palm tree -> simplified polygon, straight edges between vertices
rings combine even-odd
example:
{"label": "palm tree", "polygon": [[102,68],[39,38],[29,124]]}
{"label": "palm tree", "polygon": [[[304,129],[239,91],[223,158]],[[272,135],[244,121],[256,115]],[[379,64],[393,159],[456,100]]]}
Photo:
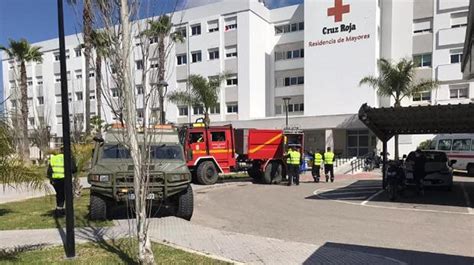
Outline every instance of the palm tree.
{"label": "palm tree", "polygon": [[[82,17],[83,27],[84,52],[85,64],[85,114],[86,134],[89,135],[91,127],[90,122],[90,79],[89,75],[91,62],[92,39],[93,24],[92,0],[84,0],[83,3]],[[77,4],[78,0],[67,0],[69,4]]]}
{"label": "palm tree", "polygon": [[31,61],[38,62],[42,62],[42,57],[43,53],[40,51],[41,47],[35,46],[31,46],[26,39],[21,39],[17,41],[10,39],[9,42],[9,48],[0,46],[0,50],[5,51],[8,56],[12,59],[14,59],[20,63],[20,75],[21,113],[20,126],[22,131],[21,150],[22,157],[25,161],[29,161],[29,151],[28,122],[27,89],[27,80],[26,63]]}
{"label": "palm tree", "polygon": [[[173,25],[170,16],[166,15],[162,15],[156,20],[148,20],[149,28],[142,32],[146,37],[153,38],[157,38],[158,42],[158,81],[160,82],[165,80],[165,65],[166,57],[165,40],[168,36],[172,42],[184,42],[184,36],[177,32],[171,32]],[[164,87],[158,87],[159,105],[160,110],[163,110],[164,106]],[[160,124],[164,123],[165,117],[160,117]],[[161,111],[162,115],[164,116],[164,111]]]}
{"label": "palm tree", "polygon": [[[402,100],[406,97],[411,97],[416,94],[421,92],[430,91],[437,87],[437,82],[432,80],[421,80],[417,82],[414,80],[416,67],[412,60],[406,59],[402,59],[397,63],[393,63],[386,59],[382,58],[378,60],[379,77],[371,76],[364,77],[358,85],[362,85],[366,84],[376,89],[379,96],[386,97],[392,97],[394,100],[394,107],[401,107]],[[398,135],[395,135],[395,159],[398,159],[399,155],[398,144]]]}
{"label": "palm tree", "polygon": [[226,74],[221,74],[221,75],[211,78],[208,80],[200,75],[190,75],[188,81],[191,86],[190,91],[174,91],[170,93],[168,97],[170,101],[176,104],[184,104],[194,106],[203,106],[204,110],[204,121],[206,125],[210,125],[209,110],[210,108],[218,106],[219,93],[219,88],[222,81],[226,78]]}
{"label": "palm tree", "polygon": [[[97,114],[99,120],[101,120],[101,113],[102,103],[101,105],[102,97],[102,60],[108,56],[109,46],[110,42],[107,35],[103,32],[97,31],[93,31],[91,37],[92,46],[93,46],[96,52],[95,67],[96,94],[96,98]],[[101,124],[99,124],[98,131],[99,133],[101,130]]]}

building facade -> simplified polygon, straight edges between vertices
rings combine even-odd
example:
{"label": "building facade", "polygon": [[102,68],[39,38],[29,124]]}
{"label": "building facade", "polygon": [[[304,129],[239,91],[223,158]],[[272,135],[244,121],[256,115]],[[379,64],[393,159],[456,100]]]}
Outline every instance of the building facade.
{"label": "building facade", "polygon": [[[166,79],[169,91],[187,89],[187,76],[194,74],[210,77],[225,72],[229,75],[219,90],[220,106],[211,110],[211,121],[216,124],[232,124],[236,127],[285,128],[285,116],[288,110],[289,126],[296,126],[305,130],[307,150],[323,149],[329,145],[339,154],[351,156],[363,155],[377,148],[377,140],[357,118],[356,113],[363,102],[373,106],[391,106],[391,99],[379,97],[372,88],[358,85],[364,76],[377,75],[377,58],[396,60],[403,58],[413,58],[417,64],[416,79],[437,79],[441,85],[437,89],[404,99],[403,105],[469,103],[474,97],[474,81],[462,80],[461,66],[463,46],[466,32],[469,0],[364,0],[332,0],[306,1],[302,4],[269,10],[260,0],[235,1],[225,0],[214,4],[178,11],[173,16],[174,30],[182,32],[185,37],[183,42],[172,45],[168,59]],[[44,62],[27,64],[29,106],[30,110],[29,125],[32,129],[40,123],[51,125],[51,134],[61,139],[61,108],[58,45],[58,39],[33,44],[42,47]],[[84,56],[79,48],[81,36],[73,35],[66,38],[69,98],[73,125],[81,127],[84,117],[85,75],[94,76],[96,71],[85,73]],[[2,58],[4,82],[4,95],[7,111],[12,112],[19,106],[15,77],[15,63],[4,54]],[[203,110],[201,106],[176,106],[166,101],[167,120],[174,123],[186,123],[202,116]],[[419,142],[432,136],[400,136],[401,154],[417,147]],[[137,98],[140,94],[140,66],[143,62],[138,53],[134,53],[133,63],[135,71]],[[105,82],[104,88],[114,98],[119,98],[108,76],[107,68],[103,67]],[[91,113],[96,114],[95,80],[91,77]],[[115,116],[104,101],[103,111],[107,123],[113,123]],[[139,118],[143,117],[143,110],[138,109]],[[285,97],[289,104],[285,108]]]}

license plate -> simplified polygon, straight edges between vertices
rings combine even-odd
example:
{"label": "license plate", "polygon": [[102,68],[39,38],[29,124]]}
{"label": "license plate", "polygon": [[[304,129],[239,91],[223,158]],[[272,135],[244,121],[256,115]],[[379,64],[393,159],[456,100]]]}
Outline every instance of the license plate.
{"label": "license plate", "polygon": [[[149,200],[154,200],[155,198],[155,194],[153,193],[151,193],[147,195],[146,199]],[[131,193],[132,194],[128,194],[128,199],[131,200],[135,200],[136,196],[135,198],[135,194]]]}

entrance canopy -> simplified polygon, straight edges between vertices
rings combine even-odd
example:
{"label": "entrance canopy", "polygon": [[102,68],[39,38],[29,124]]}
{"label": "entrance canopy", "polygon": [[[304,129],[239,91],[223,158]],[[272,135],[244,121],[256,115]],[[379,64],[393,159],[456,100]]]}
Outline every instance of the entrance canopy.
{"label": "entrance canopy", "polygon": [[474,104],[470,104],[414,106],[416,107],[383,108],[373,108],[363,103],[358,114],[359,118],[378,138],[384,142],[388,141],[392,137],[397,134],[434,134],[457,133],[474,133]]}

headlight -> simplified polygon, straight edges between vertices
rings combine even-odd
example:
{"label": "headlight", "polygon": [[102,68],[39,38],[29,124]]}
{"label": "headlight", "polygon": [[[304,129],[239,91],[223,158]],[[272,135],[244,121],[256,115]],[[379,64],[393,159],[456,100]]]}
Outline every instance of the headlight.
{"label": "headlight", "polygon": [[109,182],[110,180],[110,175],[90,175],[90,179],[91,181],[104,182]]}
{"label": "headlight", "polygon": [[189,179],[188,178],[186,174],[173,174],[168,176],[168,180],[171,182],[176,182],[181,181]]}

